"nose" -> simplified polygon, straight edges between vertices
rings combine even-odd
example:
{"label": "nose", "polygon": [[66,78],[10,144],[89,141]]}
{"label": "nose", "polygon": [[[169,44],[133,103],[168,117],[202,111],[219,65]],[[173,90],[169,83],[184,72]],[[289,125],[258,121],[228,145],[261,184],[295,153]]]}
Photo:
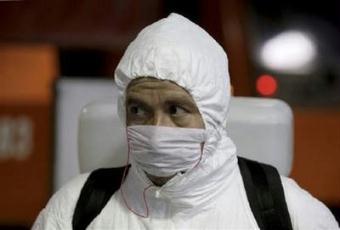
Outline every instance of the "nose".
{"label": "nose", "polygon": [[176,126],[169,115],[170,114],[165,113],[161,111],[158,111],[154,113],[153,124],[151,125],[159,126],[174,127]]}

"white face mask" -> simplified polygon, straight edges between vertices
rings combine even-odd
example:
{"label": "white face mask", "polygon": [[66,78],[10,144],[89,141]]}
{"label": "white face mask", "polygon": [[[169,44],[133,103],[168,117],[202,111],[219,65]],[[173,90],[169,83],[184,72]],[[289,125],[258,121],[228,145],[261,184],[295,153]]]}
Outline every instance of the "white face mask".
{"label": "white face mask", "polygon": [[128,143],[129,147],[129,153],[136,164],[143,170],[149,174],[161,177],[167,177],[193,168],[201,161],[203,144],[206,139],[206,134],[205,129],[168,127],[158,126],[152,126],[136,125],[136,126],[127,126]]}

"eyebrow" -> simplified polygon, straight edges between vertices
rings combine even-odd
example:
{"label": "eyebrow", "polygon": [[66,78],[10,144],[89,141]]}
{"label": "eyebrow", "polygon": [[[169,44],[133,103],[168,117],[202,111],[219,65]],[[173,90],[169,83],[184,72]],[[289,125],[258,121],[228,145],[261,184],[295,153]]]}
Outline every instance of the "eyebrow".
{"label": "eyebrow", "polygon": [[151,109],[152,106],[146,102],[142,100],[138,97],[134,96],[128,96],[126,100],[126,105],[133,104],[141,105],[142,106],[146,108],[147,109]]}
{"label": "eyebrow", "polygon": [[177,104],[181,105],[188,106],[196,111],[196,110],[198,111],[197,105],[191,100],[187,98],[188,97],[183,95],[185,94],[179,94],[177,95],[171,95],[167,97],[166,103],[169,104]]}
{"label": "eyebrow", "polygon": [[[194,111],[194,112],[198,112],[199,111],[197,106],[194,101],[191,100],[187,98],[188,95],[181,93],[177,93],[173,94],[167,95],[167,99],[165,101],[166,104],[176,104],[180,105],[184,107],[184,109],[190,109]],[[133,95],[129,94],[131,95],[128,95],[126,101],[126,105],[131,104],[136,104],[141,105],[147,109],[151,109],[152,107],[152,105],[146,101],[143,100],[139,97],[132,94]]]}

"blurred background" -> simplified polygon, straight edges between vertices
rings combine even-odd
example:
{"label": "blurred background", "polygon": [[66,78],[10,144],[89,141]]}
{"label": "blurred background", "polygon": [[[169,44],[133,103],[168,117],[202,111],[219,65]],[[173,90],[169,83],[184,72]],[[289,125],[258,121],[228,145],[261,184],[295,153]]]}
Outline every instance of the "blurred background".
{"label": "blurred background", "polygon": [[340,0],[311,1],[281,0],[277,1],[265,0],[110,0],[95,1],[87,0],[22,0],[12,1],[0,0],[0,207],[0,229],[29,229],[39,212],[44,206],[53,192],[55,159],[55,115],[58,111],[55,105],[56,93],[56,82],[62,80],[83,79],[112,79],[114,69],[128,44],[143,27],[174,12],[184,15],[208,31],[224,48],[228,53],[231,78],[235,95],[276,98],[283,99],[292,107],[294,114],[294,160],[291,176],[304,188],[327,205],[339,219],[340,212],[340,15]]}

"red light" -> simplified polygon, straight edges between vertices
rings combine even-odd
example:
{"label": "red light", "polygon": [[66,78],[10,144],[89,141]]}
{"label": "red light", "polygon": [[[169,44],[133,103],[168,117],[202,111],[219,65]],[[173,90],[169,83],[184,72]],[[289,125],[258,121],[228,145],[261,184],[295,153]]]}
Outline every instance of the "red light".
{"label": "red light", "polygon": [[277,90],[277,81],[274,77],[270,75],[264,74],[259,77],[256,82],[256,88],[259,94],[263,95],[264,96],[270,96],[274,95]]}

